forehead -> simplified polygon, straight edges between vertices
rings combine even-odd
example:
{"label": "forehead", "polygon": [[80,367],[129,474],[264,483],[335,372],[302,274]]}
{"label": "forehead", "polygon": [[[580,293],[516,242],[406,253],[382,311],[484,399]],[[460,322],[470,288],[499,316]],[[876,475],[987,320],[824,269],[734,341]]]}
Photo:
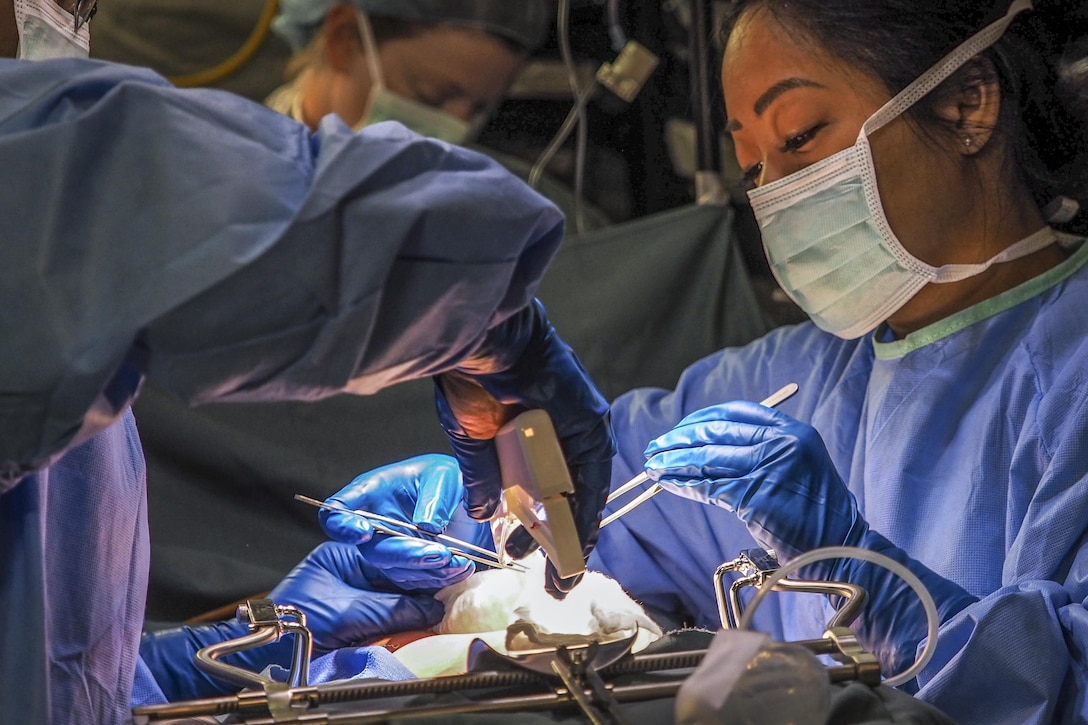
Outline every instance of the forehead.
{"label": "forehead", "polygon": [[503,90],[528,56],[517,51],[501,39],[486,31],[478,28],[448,24],[431,26],[412,36],[390,40],[383,44],[383,51],[405,66],[434,81],[455,82],[468,93],[488,95]]}
{"label": "forehead", "polygon": [[834,93],[844,93],[849,95],[877,93],[883,88],[877,79],[834,55],[814,39],[786,26],[768,10],[760,8],[748,13],[739,20],[728,39],[722,63],[722,88],[726,101],[762,92],[785,79],[803,79],[814,82]]}
{"label": "forehead", "polygon": [[401,39],[408,39],[418,47],[414,49],[422,55],[439,59],[451,55],[458,56],[478,56],[488,59],[500,57],[520,58],[523,54],[517,50],[512,45],[486,29],[469,25],[449,23],[437,23],[420,27],[416,32]]}

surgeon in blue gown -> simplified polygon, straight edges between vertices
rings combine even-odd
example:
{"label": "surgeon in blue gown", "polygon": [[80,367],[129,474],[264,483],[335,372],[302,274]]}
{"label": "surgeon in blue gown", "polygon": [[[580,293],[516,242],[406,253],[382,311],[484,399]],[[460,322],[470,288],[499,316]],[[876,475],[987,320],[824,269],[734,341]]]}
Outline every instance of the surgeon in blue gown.
{"label": "surgeon in blue gown", "polygon": [[[727,5],[722,80],[728,120],[739,161],[754,185],[750,197],[770,263],[781,284],[813,321],[781,328],[742,348],[726,349],[690,366],[672,391],[642,388],[619,397],[611,407],[620,448],[613,467],[613,487],[644,471],[668,490],[603,530],[589,565],[615,577],[663,623],[718,627],[711,577],[717,566],[756,544],[773,549],[783,561],[824,546],[853,545],[889,555],[918,575],[934,598],[941,623],[934,658],[906,688],[962,723],[1071,723],[1088,721],[1088,300],[1088,253],[1079,203],[1088,199],[1088,119],[1084,119],[1085,65],[1063,45],[1086,28],[1083,4],[1010,1],[921,3],[911,0],[737,0]],[[858,560],[835,560],[808,565],[803,575],[860,583],[871,597],[854,628],[862,645],[879,656],[886,676],[906,670],[924,643],[927,622],[915,595],[894,576]],[[819,637],[832,610],[820,597],[771,597],[756,614],[756,626],[786,640]],[[379,490],[354,484],[334,496],[352,505],[390,499]],[[773,411],[755,403],[791,381],[800,391]],[[329,534],[348,541],[348,523],[334,514],[325,521]]]}
{"label": "surgeon in blue gown", "polygon": [[[4,642],[0,665],[0,704],[5,722],[110,723],[127,721],[134,685],[138,701],[160,698],[153,674],[137,656],[149,562],[144,467],[130,404],[145,376],[187,401],[313,399],[345,391],[364,395],[404,380],[435,375],[440,422],[449,434],[464,475],[470,514],[485,515],[499,491],[490,437],[503,418],[523,407],[543,407],[552,415],[579,490],[575,496],[586,553],[591,550],[614,451],[607,407],[532,295],[564,232],[560,211],[484,156],[411,133],[396,123],[379,124],[355,134],[332,115],[313,133],[292,120],[226,93],[177,91],[154,73],[84,59],[95,0],[0,0],[0,57],[0,91],[0,221],[0,340],[0,607]],[[389,588],[363,571],[358,548],[346,547],[307,561],[285,584],[288,600],[304,600],[331,577],[355,594],[356,609],[326,613],[328,643],[360,640],[374,621],[401,613],[401,625],[426,626],[441,616],[441,607]],[[467,575],[469,563],[443,554],[437,564],[457,576]],[[550,584],[559,596],[575,582],[552,576]]]}

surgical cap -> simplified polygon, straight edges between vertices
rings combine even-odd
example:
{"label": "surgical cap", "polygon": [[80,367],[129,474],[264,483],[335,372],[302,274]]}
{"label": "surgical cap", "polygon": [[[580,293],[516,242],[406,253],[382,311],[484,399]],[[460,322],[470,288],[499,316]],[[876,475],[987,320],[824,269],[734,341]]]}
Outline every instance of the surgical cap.
{"label": "surgical cap", "polygon": [[326,15],[337,3],[349,1],[371,15],[428,23],[447,23],[479,27],[509,39],[531,51],[535,50],[542,44],[555,17],[555,0],[280,0],[278,14],[271,25],[296,51],[304,48],[320,27]]}

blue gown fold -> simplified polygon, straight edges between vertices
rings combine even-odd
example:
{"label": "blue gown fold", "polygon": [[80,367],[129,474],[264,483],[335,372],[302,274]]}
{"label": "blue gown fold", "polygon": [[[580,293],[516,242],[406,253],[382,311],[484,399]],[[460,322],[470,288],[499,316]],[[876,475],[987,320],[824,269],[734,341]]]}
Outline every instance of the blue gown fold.
{"label": "blue gown fold", "polygon": [[275,112],[224,92],[177,90],[149,71],[85,60],[25,62],[0,60],[0,217],[4,224],[0,254],[0,586],[0,627],[6,632],[0,666],[0,701],[10,722],[126,723],[136,675],[138,700],[154,699],[156,688],[137,658],[149,567],[144,464],[129,404],[145,376],[186,401],[314,399],[340,392],[371,393],[394,383],[448,370],[476,348],[487,330],[528,304],[563,235],[563,216],[552,204],[483,155],[416,135],[391,122],[355,133],[330,116],[315,134]]}
{"label": "blue gown fold", "polygon": [[0,253],[1,336],[9,353],[0,360],[0,471],[4,488],[78,439],[87,411],[125,363],[187,401],[313,399],[345,391],[364,393],[451,368],[494,325],[528,303],[564,232],[560,211],[482,154],[417,136],[395,123],[379,124],[356,134],[330,115],[314,135],[292,120],[225,92],[177,90],[150,72],[91,61],[3,62],[0,66],[0,158],[5,169],[0,214],[7,221]]}

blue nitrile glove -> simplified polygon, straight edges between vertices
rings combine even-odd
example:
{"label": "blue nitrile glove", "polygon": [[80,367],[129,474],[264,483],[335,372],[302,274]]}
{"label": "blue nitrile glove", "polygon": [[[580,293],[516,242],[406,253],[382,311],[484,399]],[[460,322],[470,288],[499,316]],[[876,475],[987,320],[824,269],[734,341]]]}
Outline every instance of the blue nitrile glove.
{"label": "blue nitrile glove", "polygon": [[[648,444],[646,473],[671,493],[734,511],[762,547],[774,550],[783,563],[809,550],[829,546],[853,546],[877,551],[902,563],[920,578],[935,600],[942,623],[976,600],[958,585],[934,573],[873,530],[859,512],[855,498],[840,478],[818,432],[811,426],[753,402],[735,401],[703,409],[686,417],[669,432]],[[805,578],[844,581],[863,586],[869,594],[868,605],[853,627],[863,645],[880,658],[886,676],[902,672],[914,662],[917,646],[927,633],[926,616],[917,596],[901,578],[879,566],[852,559],[817,562],[799,572]]]}
{"label": "blue nitrile glove", "polygon": [[[430,533],[443,533],[488,549],[493,548],[490,527],[468,519],[461,506],[463,490],[458,464],[450,455],[426,454],[385,466],[359,476],[325,501],[411,523]],[[385,577],[404,590],[434,590],[454,584],[468,577],[475,570],[472,560],[453,555],[444,544],[421,538],[398,538],[375,532],[371,523],[362,517],[322,509],[319,514],[322,527],[332,539],[345,543],[357,544],[368,564],[380,570]]]}
{"label": "blue nitrile glove", "polygon": [[[568,345],[561,340],[546,317],[543,306],[535,299],[530,305],[490,331],[482,345],[454,371],[438,376],[436,396],[440,420],[450,439],[464,479],[466,509],[475,520],[487,520],[493,515],[501,497],[501,478],[497,455],[492,439],[503,424],[524,410],[543,409],[549,414],[560,441],[575,491],[571,498],[572,511],[584,556],[588,557],[597,540],[600,519],[610,485],[611,461],[616,449],[607,404]],[[560,599],[575,586],[581,577],[561,579],[549,561],[546,577],[546,589]],[[536,543],[523,528],[507,543],[507,552],[518,559],[536,547]]]}
{"label": "blue nitrile glove", "polygon": [[[402,593],[364,560],[363,555],[355,546],[326,541],[314,549],[268,595],[277,604],[295,604],[307,615],[307,625],[314,635],[314,656],[342,647],[364,644],[392,633],[428,628],[440,621],[444,611],[443,605],[429,595]],[[198,650],[212,644],[239,637],[247,632],[246,626],[236,622],[222,622],[209,625],[189,626],[143,634],[140,653],[169,701],[173,701],[218,695],[236,691],[235,685],[209,677],[195,667],[193,659]],[[289,668],[294,644],[294,635],[281,637],[278,642],[221,658],[224,662],[260,673],[271,663]]]}

